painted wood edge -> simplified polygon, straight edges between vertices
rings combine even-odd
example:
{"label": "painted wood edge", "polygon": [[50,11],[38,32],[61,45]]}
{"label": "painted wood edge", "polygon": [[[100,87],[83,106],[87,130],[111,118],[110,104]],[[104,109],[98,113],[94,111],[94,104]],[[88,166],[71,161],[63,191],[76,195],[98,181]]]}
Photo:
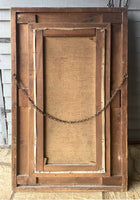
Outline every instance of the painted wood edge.
{"label": "painted wood edge", "polygon": [[[122,87],[122,97],[121,102],[122,108],[121,113],[122,121],[121,119],[122,131],[122,175],[123,173],[122,179],[122,183],[123,191],[127,191],[128,187],[128,155],[127,132],[127,123],[128,125],[127,118],[127,85],[128,87],[127,79]],[[127,14],[127,10],[124,10],[122,13],[122,22],[123,22],[121,27],[122,31],[122,42],[123,46],[122,53],[122,61],[123,73],[127,73],[128,57],[128,25]]]}
{"label": "painted wood edge", "polygon": [[128,10],[125,8],[101,8],[101,7],[99,8],[95,7],[97,8],[86,7],[82,8],[84,7],[77,8],[73,7],[46,7],[47,8],[43,7],[33,7],[35,8],[31,7],[13,7],[12,6],[11,11],[20,12],[38,12],[36,13],[41,12],[97,12],[98,13],[103,12],[101,13],[106,12],[114,13],[118,12],[120,13],[124,11],[124,10]]}
{"label": "painted wood edge", "polygon": [[[98,112],[101,108],[102,110],[102,83],[101,79],[102,75],[102,61],[104,60],[103,51],[102,49],[104,48],[104,39],[102,33],[100,29],[96,29],[96,84],[97,82],[95,90],[96,92],[96,112]],[[102,124],[103,119],[102,112],[100,115],[96,116],[96,161],[98,168],[98,169],[102,169],[102,163],[104,158],[103,157],[102,152],[103,154],[102,137]],[[98,133],[98,137],[97,135]]]}
{"label": "painted wood edge", "polygon": [[[106,95],[105,97],[106,103],[109,101],[110,97],[110,88],[111,72],[110,74],[111,70],[111,26],[110,22],[107,26],[107,31],[108,31],[106,35],[107,39],[106,40],[106,45],[108,45],[106,52],[106,70],[105,68],[106,72],[106,83],[105,81],[106,87]],[[108,175],[110,176],[111,174],[111,130],[110,126],[111,128],[110,121],[111,116],[110,113],[110,105],[109,105],[105,112],[106,116],[106,124],[105,131],[106,131],[105,136],[106,138],[105,137],[106,144],[105,142],[106,147],[105,145],[106,151],[106,170]]]}
{"label": "painted wood edge", "polygon": [[[12,113],[12,189],[15,190],[17,185],[16,179],[17,171],[17,91],[16,80],[14,79],[12,79]],[[16,36],[16,12],[13,10],[12,9],[11,16],[11,47],[12,67],[11,74],[13,77],[13,74],[17,74],[17,59]]]}

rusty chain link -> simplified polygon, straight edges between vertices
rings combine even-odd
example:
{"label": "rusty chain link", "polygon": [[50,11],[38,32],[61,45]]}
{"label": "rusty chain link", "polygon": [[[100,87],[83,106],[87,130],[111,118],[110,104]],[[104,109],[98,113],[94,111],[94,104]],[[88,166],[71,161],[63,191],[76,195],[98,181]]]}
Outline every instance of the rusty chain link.
{"label": "rusty chain link", "polygon": [[79,120],[70,121],[68,120],[63,120],[56,117],[48,113],[44,113],[44,111],[39,108],[30,97],[25,89],[21,88],[19,81],[16,74],[13,74],[13,78],[16,80],[16,84],[18,89],[21,89],[24,94],[28,99],[31,104],[35,110],[42,114],[44,117],[48,117],[48,118],[53,120],[56,121],[63,123],[73,124],[78,123],[85,122],[92,119],[96,117],[100,114],[107,109],[107,108],[111,103],[114,98],[127,78],[128,78],[128,74],[124,72],[122,80],[120,84],[116,90],[114,92],[110,99],[103,108],[102,108],[93,115],[89,117]]}

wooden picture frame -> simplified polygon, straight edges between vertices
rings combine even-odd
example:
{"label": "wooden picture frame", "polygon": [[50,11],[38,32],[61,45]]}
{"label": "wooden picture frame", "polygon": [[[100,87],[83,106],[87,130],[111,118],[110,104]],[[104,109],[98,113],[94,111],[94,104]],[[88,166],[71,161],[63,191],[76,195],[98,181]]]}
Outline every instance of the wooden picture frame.
{"label": "wooden picture frame", "polygon": [[[12,12],[12,109],[12,180],[13,190],[18,191],[28,190],[47,191],[87,190],[118,191],[127,189],[127,80],[123,80],[123,75],[127,73],[127,13],[126,9],[80,8],[13,8]],[[96,116],[96,149],[96,163],[84,165],[82,160],[80,164],[64,164],[48,163],[44,150],[44,129],[46,125],[45,118],[42,114],[34,109],[33,103],[44,112],[44,88],[44,84],[47,79],[44,76],[44,68],[47,57],[44,58],[45,47],[44,38],[57,38],[73,38],[81,43],[81,38],[88,38],[92,40],[95,38],[96,50],[95,74],[96,78],[95,86],[96,106],[96,113],[108,104],[108,106],[100,114]],[[117,88],[118,91],[112,101],[111,98]]]}

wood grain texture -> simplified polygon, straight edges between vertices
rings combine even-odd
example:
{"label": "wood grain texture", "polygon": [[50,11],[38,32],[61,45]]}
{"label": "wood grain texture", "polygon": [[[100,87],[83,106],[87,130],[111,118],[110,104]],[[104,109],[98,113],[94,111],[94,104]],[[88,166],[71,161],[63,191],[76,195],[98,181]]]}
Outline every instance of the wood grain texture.
{"label": "wood grain texture", "polygon": [[[26,19],[23,24],[18,24],[17,32],[19,41],[18,48],[17,60],[20,66],[18,72],[23,80],[27,90],[28,88],[28,82],[30,90],[29,95],[36,102],[37,98],[35,94],[37,90],[41,96],[43,94],[37,89],[40,84],[36,85],[36,75],[40,76],[39,73],[35,71],[37,61],[39,66],[43,65],[41,55],[39,59],[33,59],[34,54],[38,55],[42,54],[40,50],[35,52],[35,45],[33,39],[33,32],[32,28],[39,28],[45,26],[42,24],[47,22],[49,27],[56,27],[57,25],[61,27],[70,27],[73,20],[75,23],[74,27],[80,27],[76,23],[81,23],[85,28],[89,22],[90,26],[94,22],[102,23],[106,32],[105,39],[105,48],[109,50],[104,52],[100,51],[102,47],[101,43],[96,41],[101,46],[98,51],[102,56],[105,55],[105,61],[106,67],[105,71],[106,75],[105,79],[106,83],[105,100],[108,101],[110,97],[110,92],[116,89],[119,85],[122,79],[122,73],[127,72],[127,38],[124,39],[124,35],[126,34],[127,24],[125,9],[112,9],[74,8],[76,9],[68,8],[50,8],[34,9],[30,8],[26,9],[22,8],[15,8],[12,12],[18,12],[19,15],[26,12],[37,15],[36,19],[38,23],[32,24],[28,26],[29,21]],[[111,190],[118,191],[126,189],[127,177],[127,172],[126,168],[127,164],[126,160],[127,156],[126,130],[127,122],[126,118],[127,114],[126,105],[127,88],[125,84],[121,89],[119,97],[117,97],[116,102],[111,108],[111,114],[109,106],[105,115],[107,119],[105,126],[106,134],[105,153],[106,162],[105,166],[106,170],[105,173],[93,174],[87,173],[84,168],[86,175],[80,174],[76,171],[75,174],[67,174],[67,167],[66,174],[55,174],[54,169],[50,167],[49,171],[35,173],[36,165],[35,161],[36,157],[36,149],[34,148],[37,141],[35,137],[36,131],[36,118],[36,113],[30,103],[29,106],[29,122],[25,122],[27,130],[29,124],[29,139],[26,135],[27,144],[29,145],[29,179],[26,184],[32,185],[36,185],[28,188],[24,186],[17,187],[16,190],[33,191],[37,190],[48,191],[65,191],[86,190],[107,191]],[[47,53],[43,61],[47,60],[47,56],[48,52],[54,51],[53,57],[60,57],[60,56],[57,50],[63,45],[65,51],[64,52],[60,49],[60,52],[68,53],[65,46],[69,46],[68,50],[71,50],[70,46],[72,42],[71,40],[68,45],[67,40],[58,45],[59,42],[55,40],[55,32],[53,29],[50,33],[48,30],[43,33],[44,38],[49,34],[53,34],[51,39],[51,35],[48,36],[46,48],[50,41],[52,39],[51,46],[54,41],[54,48],[47,49]],[[53,69],[54,58],[51,62],[51,56],[49,56],[49,61],[51,64],[51,69],[47,75],[48,77],[51,70],[53,71],[52,76],[56,78],[54,74],[59,73],[59,78],[55,87],[53,86],[53,78],[45,84],[49,87],[49,83],[53,87],[59,88],[61,79],[64,81],[62,70],[60,72],[57,68]],[[98,146],[103,143],[99,131],[96,131],[96,146],[99,150],[95,151],[99,153],[101,158],[103,155],[103,149]],[[59,114],[65,105],[63,104],[59,107],[55,108],[55,107],[59,101],[59,97],[51,110]],[[45,183],[45,180],[50,180],[51,185],[46,186],[42,188],[37,187],[38,184]],[[90,180],[99,180],[99,185],[95,186],[94,184],[84,185],[84,182],[90,183]],[[68,184],[70,179],[75,182],[75,187],[63,185],[64,182]],[[104,21],[111,22],[111,36],[109,32],[109,26],[103,25]],[[77,44],[82,49],[80,46],[83,42],[81,36],[79,41],[76,40],[72,43]],[[64,113],[65,117],[69,116],[68,110],[69,106],[67,105]],[[99,65],[103,65],[101,56],[97,56]],[[81,69],[75,72],[81,72],[82,74],[76,78],[86,74],[81,66]],[[81,51],[77,52],[75,47],[74,61],[76,56],[80,52],[81,55],[85,55]],[[23,46],[21,39],[24,36],[27,43]],[[66,66],[70,66],[71,59],[67,63],[67,59],[65,60]],[[91,52],[86,51],[86,61]],[[99,88],[97,91],[100,95],[100,88],[102,84],[97,84]],[[66,38],[66,32],[65,30],[61,39]],[[66,82],[64,85],[66,89],[70,84]],[[60,183],[60,185],[52,185],[55,181],[57,177],[56,183]],[[84,47],[89,50],[90,50],[94,47],[86,48],[86,44],[84,42]],[[72,83],[75,87],[71,89],[73,90],[79,85]],[[26,107],[20,105],[20,109],[26,109]],[[101,120],[99,120],[98,126],[101,130],[100,124]],[[79,60],[83,63],[84,56]],[[66,57],[61,55],[61,56],[61,61]],[[68,79],[72,73],[69,70]],[[50,100],[50,105],[56,99]],[[118,175],[122,178],[112,178]],[[51,133],[55,126],[56,125],[52,125]],[[42,81],[38,79],[38,83],[42,84]],[[47,147],[51,144],[50,143],[47,137],[48,142]],[[25,52],[28,45],[29,51]],[[49,95],[47,98],[53,97],[53,95]],[[67,96],[65,96],[65,100],[69,100]],[[126,142],[123,148],[123,140]],[[97,100],[99,104],[101,97]],[[41,132],[43,132],[43,127],[41,126]],[[38,163],[40,153],[38,152]],[[96,158],[99,159],[99,157],[96,153]],[[81,179],[82,184],[78,185]],[[100,79],[95,79],[100,83]],[[39,98],[37,102],[42,102]],[[110,63],[110,56],[111,54],[111,66]],[[29,70],[28,67],[28,58],[29,60]],[[47,62],[46,67],[50,66]],[[70,98],[74,97],[71,93]],[[97,28],[99,32],[100,25]],[[47,87],[47,93],[50,90]],[[54,144],[53,141],[58,141],[53,139],[52,144]],[[82,100],[84,95],[79,99]],[[86,99],[90,100],[91,96]],[[111,143],[111,152],[110,149],[110,141]],[[72,64],[69,68],[73,68]],[[59,129],[57,125],[57,133]],[[61,140],[59,136],[57,140]],[[80,148],[78,144],[76,148]],[[73,74],[71,79],[74,79]],[[18,174],[23,176],[23,173]],[[39,130],[39,123],[38,125],[38,132]],[[59,153],[57,150],[55,154]],[[88,92],[89,88],[85,91]],[[41,45],[42,42],[37,45]],[[57,93],[55,96],[59,96]],[[73,109],[74,112],[77,109]],[[50,173],[51,169],[53,173]],[[51,106],[47,107],[50,109]],[[80,129],[83,131],[84,128]],[[42,143],[37,143],[41,145]],[[54,149],[56,149],[56,144]],[[45,160],[43,159],[41,163]],[[82,165],[80,167],[82,170]],[[20,97],[22,99],[21,94]]]}
{"label": "wood grain texture", "polygon": [[[127,110],[127,86],[128,88],[127,80],[124,85],[122,87],[122,97],[121,101],[122,107],[121,118],[122,116],[122,147],[123,145],[122,151],[122,155],[124,159],[123,158],[122,165],[122,170],[123,176],[122,181],[123,189],[126,190],[127,190],[128,180],[128,172],[127,168],[128,164],[127,158],[128,160],[127,139],[127,127],[128,123],[127,122],[127,118],[128,118],[126,110]],[[126,10],[125,12],[124,10],[122,17],[123,21],[122,32],[122,41],[123,45],[122,50],[122,68],[123,73],[127,73],[128,72],[127,68],[128,62],[128,55],[127,57],[128,51],[128,36],[127,38],[128,32],[127,28],[128,24],[128,21],[126,20],[127,14]]]}
{"label": "wood grain texture", "polygon": [[[28,129],[29,125],[28,122],[29,118],[28,113],[28,101],[22,91],[20,91],[23,89],[25,89],[28,94],[28,26],[24,24],[21,24],[17,26],[18,32],[19,33],[17,39],[18,44],[17,49],[17,60],[18,70],[17,68],[18,76],[18,80],[20,80],[20,83],[21,90],[20,90],[18,90],[18,120],[17,118],[18,124],[18,135],[19,133],[18,142],[18,148],[17,152],[18,158],[17,157],[18,169],[18,174],[27,174],[29,173],[28,160],[28,143]],[[23,39],[24,37],[24,41]]]}
{"label": "wood grain texture", "polygon": [[17,17],[17,23],[21,24],[28,23],[35,23],[36,22],[36,18],[35,14],[25,13],[27,14],[18,14]]}
{"label": "wood grain texture", "polygon": [[[34,109],[31,104],[30,102],[29,107],[29,137],[30,135],[29,140],[29,148],[30,146],[29,151],[29,175],[32,175],[34,170],[34,133],[35,129],[34,124],[34,117],[35,113]],[[33,56],[34,52],[33,47],[33,39],[32,30],[30,26],[28,28],[28,39],[29,37],[28,42],[29,40],[28,44],[28,48],[32,51],[29,51],[29,73],[28,71],[29,75],[29,94],[30,98],[34,100],[34,63]]]}
{"label": "wood grain texture", "polygon": [[[47,199],[45,200],[54,199],[82,199],[139,199],[140,197],[139,195],[140,191],[140,181],[135,179],[130,181],[129,186],[129,191],[125,192],[87,192],[89,191],[81,192],[36,192],[38,191],[30,192],[18,192],[14,194],[13,199],[13,200],[26,199],[34,199],[32,200],[41,199]],[[0,148],[0,196],[0,200],[6,199],[10,199],[11,193],[12,193],[11,182],[11,149],[7,148]],[[136,168],[139,169],[139,156],[140,146],[138,145],[129,145],[129,149],[132,154],[131,155],[136,165]],[[132,167],[131,170],[132,173],[130,177],[132,178],[136,178],[139,176],[133,176],[135,172],[136,174],[135,168]],[[16,180],[22,182],[21,177],[18,176]],[[132,162],[128,164],[130,165],[134,162]]]}
{"label": "wood grain texture", "polygon": [[[43,96],[44,88],[44,82],[43,75],[44,71],[43,64],[43,35],[42,31],[37,31],[36,34],[36,71],[36,94],[37,98],[36,101],[38,107],[43,111],[44,111],[44,94]],[[36,113],[36,117],[37,125],[36,123],[37,139],[37,156],[36,160],[37,164],[37,171],[43,171],[44,159],[44,139],[43,141],[44,135],[44,117],[41,113],[37,112]]]}
{"label": "wood grain texture", "polygon": [[28,120],[28,107],[24,108],[26,107],[21,107],[19,108],[18,109],[18,121],[17,119],[18,127],[18,132],[19,136],[17,140],[18,143],[17,148],[18,148],[17,155],[18,159],[17,160],[18,165],[17,166],[17,173],[20,174],[28,174],[29,170],[28,169],[28,140],[27,142],[28,134],[28,126],[27,126],[29,118]]}

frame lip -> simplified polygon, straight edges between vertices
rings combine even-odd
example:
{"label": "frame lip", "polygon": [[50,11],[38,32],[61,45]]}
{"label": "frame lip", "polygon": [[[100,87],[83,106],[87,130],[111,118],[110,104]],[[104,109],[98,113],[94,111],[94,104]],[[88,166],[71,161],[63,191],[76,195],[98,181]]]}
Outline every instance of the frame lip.
{"label": "frame lip", "polygon": [[[64,191],[69,192],[81,192],[83,191],[92,192],[96,190],[98,192],[110,192],[111,187],[113,190],[113,192],[118,191],[118,192],[122,191],[123,193],[124,189],[122,185],[117,186],[115,185],[116,186],[110,185],[106,186],[100,185],[102,186],[98,185],[94,185],[94,186],[89,188],[88,185],[84,187],[82,187],[82,191],[80,186],[79,188],[73,187],[46,187],[44,184],[44,187],[40,186],[17,186],[12,190],[15,192],[32,192],[30,191],[39,192],[66,192]],[[75,184],[74,186],[76,186]]]}
{"label": "frame lip", "polygon": [[[52,26],[50,23],[43,23],[39,24],[33,23],[29,23],[28,25],[30,30],[34,31],[35,29],[38,33],[38,31],[42,31],[42,37],[44,37],[43,31],[47,30],[47,28],[44,28],[45,26],[51,29],[52,28],[62,28],[64,27],[69,28],[73,27],[72,25],[78,26],[79,29],[86,28],[92,31],[93,30],[95,29],[97,35],[97,30],[100,29],[106,31],[104,30],[108,30],[107,34],[110,36],[111,32],[110,34],[111,28],[111,24],[109,23],[105,23],[101,24],[97,23],[89,23],[85,24],[79,23],[73,24],[75,23],[70,23],[62,25],[58,24]],[[104,156],[105,162],[104,160],[105,164],[104,168],[98,169],[97,171],[96,167],[97,165],[93,166],[95,167],[95,172],[94,170],[90,170],[91,172],[94,171],[93,174],[104,174],[105,176],[110,172],[108,171],[110,167],[106,169],[106,153],[107,153],[106,151]],[[79,172],[78,171],[78,170],[72,170],[75,174]],[[41,172],[37,170],[38,171],[34,171],[34,174]],[[84,173],[84,174],[88,173],[89,170],[86,170]],[[105,143],[104,145],[106,146],[106,139],[104,139]],[[44,173],[44,174],[47,173],[46,170],[42,172],[41,173],[45,172]],[[107,56],[109,56],[107,60],[110,60],[110,55]],[[52,174],[56,173],[53,169]],[[82,173],[83,171],[84,170],[80,170],[81,172],[78,173]],[[104,87],[105,92],[106,91],[106,87]],[[91,166],[87,166],[89,167],[93,167],[92,164]],[[61,173],[61,171],[59,170],[60,175]],[[105,127],[105,132],[106,132],[106,128]],[[104,138],[105,136],[106,138],[106,133],[105,134]],[[109,36],[109,40],[110,42],[110,38]],[[105,64],[106,66],[106,62],[105,60]],[[106,74],[105,72],[105,76],[106,78]],[[105,96],[105,100],[106,102],[106,98]],[[36,165],[34,166],[37,166],[37,162]],[[106,45],[105,48],[106,50]],[[45,166],[44,164],[44,166],[43,169]],[[73,167],[72,164],[71,166]],[[68,170],[63,170],[66,171]],[[56,31],[58,31],[57,29]],[[110,69],[110,66],[109,67]],[[106,114],[105,115],[106,117]]]}

